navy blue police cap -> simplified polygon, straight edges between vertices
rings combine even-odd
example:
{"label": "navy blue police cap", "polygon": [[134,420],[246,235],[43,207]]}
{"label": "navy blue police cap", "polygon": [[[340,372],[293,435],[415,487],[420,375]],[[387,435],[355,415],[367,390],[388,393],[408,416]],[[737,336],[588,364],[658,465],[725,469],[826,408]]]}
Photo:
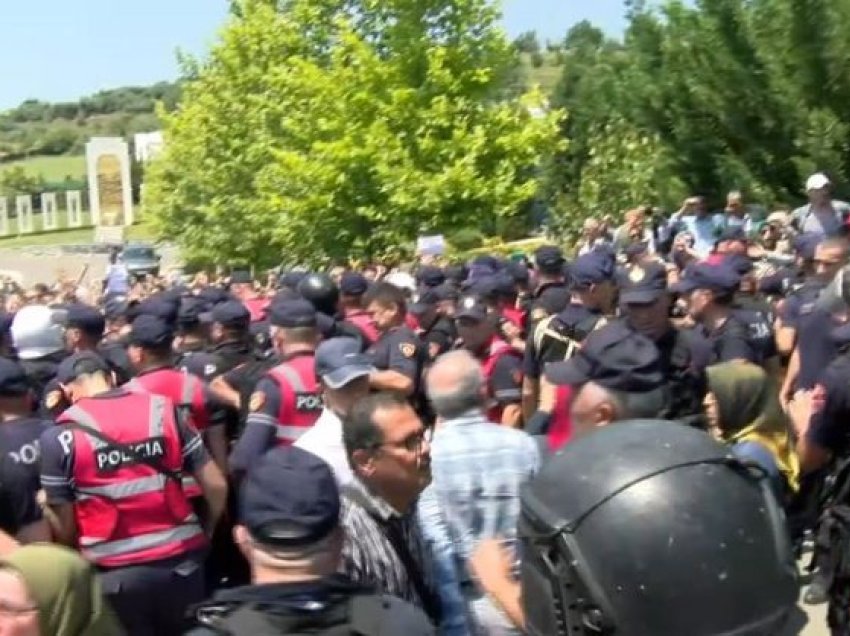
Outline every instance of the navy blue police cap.
{"label": "navy blue police cap", "polygon": [[464,295],[459,301],[455,313],[455,319],[468,318],[480,322],[486,319],[488,315],[488,309],[485,303],[479,296],[473,295]]}
{"label": "navy blue police cap", "polygon": [[208,306],[212,306],[221,302],[231,299],[232,297],[229,293],[219,287],[212,286],[210,287],[206,287],[202,289],[197,293],[197,297],[203,300]]}
{"label": "navy blue police cap", "polygon": [[705,262],[699,262],[691,265],[686,268],[680,281],[671,287],[671,290],[677,293],[689,293],[697,289],[704,289],[723,294],[733,293],[740,286],[741,275],[723,262],[715,264]]}
{"label": "navy blue police cap", "polygon": [[801,234],[795,237],[793,243],[793,248],[796,255],[805,260],[810,261],[814,259],[817,246],[825,239],[822,234],[811,232]]}
{"label": "navy blue police cap", "polygon": [[348,271],[341,275],[339,287],[342,294],[353,296],[361,296],[366,292],[369,286],[369,282],[364,275],[358,272]]}
{"label": "navy blue police cap", "polygon": [[534,254],[534,262],[539,269],[548,270],[560,269],[563,265],[565,261],[562,251],[559,247],[551,245],[545,245],[538,248]]}
{"label": "navy blue police cap", "polygon": [[278,280],[278,286],[287,288],[292,290],[296,290],[303,279],[307,276],[308,272],[304,270],[291,270],[283,273]]}
{"label": "navy blue police cap", "polygon": [[437,288],[424,288],[419,291],[416,297],[416,301],[408,305],[408,311],[414,315],[420,315],[425,313],[432,308],[435,307],[440,300],[439,294],[436,292]]}
{"label": "navy blue police cap", "polygon": [[131,345],[139,346],[145,348],[163,348],[170,345],[174,337],[174,331],[171,324],[153,315],[143,314],[135,319],[132,324],[130,332],[127,337],[127,342]]}
{"label": "navy blue police cap", "polygon": [[68,328],[75,328],[92,335],[98,337],[102,336],[105,328],[105,317],[97,308],[81,303],[74,303],[67,306],[65,310],[64,324]]}
{"label": "navy blue police cap", "polygon": [[341,507],[339,490],[332,470],[324,461],[311,453],[296,447],[292,446],[272,450],[264,455],[247,473],[241,485],[239,501],[239,521],[260,544],[281,548],[299,547],[313,544],[325,538],[338,527]]}
{"label": "navy blue police cap", "polygon": [[555,385],[580,386],[591,381],[609,389],[627,392],[644,392],[660,388],[665,381],[660,351],[650,339],[630,329],[622,323],[615,322],[594,331],[587,337],[583,345],[572,358],[564,362],[549,363],[545,368],[545,377]]}
{"label": "navy blue police cap", "polygon": [[441,268],[434,266],[423,266],[417,271],[416,276],[417,283],[422,286],[429,287],[437,287],[446,281],[446,275]]}
{"label": "navy blue police cap", "polygon": [[83,375],[90,375],[96,373],[109,373],[111,370],[107,362],[96,353],[92,351],[83,351],[71,355],[65,358],[59,365],[55,376],[57,381],[61,384],[68,384],[74,381],[79,377]]}
{"label": "navy blue police cap", "polygon": [[250,313],[243,303],[235,299],[231,299],[215,305],[209,312],[204,314],[201,319],[206,322],[218,323],[227,328],[247,328],[251,321]]}
{"label": "navy blue police cap", "polygon": [[649,304],[654,302],[667,292],[667,270],[663,263],[657,263],[653,262],[635,266],[626,271],[619,277],[618,284],[620,291],[620,301],[626,304]]}
{"label": "navy blue police cap", "polygon": [[353,338],[345,337],[335,337],[321,342],[317,348],[315,358],[315,373],[330,389],[338,389],[359,378],[366,377],[374,370],[370,357],[366,354],[362,353],[359,341]]}
{"label": "navy blue police cap", "polygon": [[528,282],[530,278],[530,273],[528,268],[524,262],[510,261],[506,267],[506,271],[513,279],[517,284],[524,284]]}
{"label": "navy blue police cap", "polygon": [[308,301],[299,298],[285,301],[273,304],[269,310],[269,319],[272,325],[284,328],[317,327],[317,313],[313,305]]}
{"label": "navy blue police cap", "polygon": [[469,273],[468,267],[464,264],[449,265],[445,270],[447,281],[451,281],[457,284],[461,283],[468,277]]}
{"label": "navy blue police cap", "polygon": [[137,318],[143,316],[148,316],[155,317],[169,324],[176,324],[179,310],[179,303],[174,300],[158,297],[151,297],[141,302],[138,306],[136,312]]}
{"label": "navy blue police cap", "polygon": [[571,265],[569,270],[572,284],[576,287],[583,288],[609,281],[614,278],[616,271],[616,260],[612,252],[600,249],[590,251],[576,258]]}
{"label": "navy blue police cap", "polygon": [[26,395],[30,390],[30,384],[26,373],[21,365],[16,361],[6,358],[0,358],[0,396],[6,397]]}
{"label": "navy blue police cap", "polygon": [[177,324],[182,327],[192,327],[198,325],[201,321],[201,316],[208,310],[209,306],[202,298],[195,296],[187,296],[182,298],[179,306],[177,318]]}

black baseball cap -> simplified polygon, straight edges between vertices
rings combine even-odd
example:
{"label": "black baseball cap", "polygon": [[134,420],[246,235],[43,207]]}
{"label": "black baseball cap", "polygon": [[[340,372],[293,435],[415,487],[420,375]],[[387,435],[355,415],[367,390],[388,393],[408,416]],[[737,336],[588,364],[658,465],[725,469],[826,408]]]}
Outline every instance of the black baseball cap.
{"label": "black baseball cap", "polygon": [[172,325],[163,320],[151,315],[144,314],[138,317],[133,321],[130,332],[127,337],[128,344],[146,348],[159,349],[170,345],[174,337],[174,331]]}
{"label": "black baseball cap", "polygon": [[72,355],[66,358],[59,364],[56,374],[56,380],[61,384],[67,384],[75,380],[82,375],[88,375],[100,372],[105,373],[109,373],[111,369],[106,361],[94,352],[90,351],[84,351]]}
{"label": "black baseball cap", "polygon": [[341,276],[339,285],[341,293],[346,295],[357,296],[363,295],[367,290],[369,286],[369,282],[364,275],[358,272],[348,271]]}
{"label": "black baseball cap", "polygon": [[339,525],[341,508],[339,489],[331,468],[321,459],[309,452],[294,446],[270,450],[248,471],[241,485],[239,501],[239,521],[260,544],[281,548],[301,547],[313,544],[328,536]]}
{"label": "black baseball cap", "polygon": [[604,326],[590,334],[575,355],[567,361],[548,364],[545,369],[545,377],[555,385],[580,386],[590,381],[610,389],[631,392],[645,392],[661,387],[665,381],[660,352],[654,343],[646,337],[633,331],[623,324],[618,322]]}
{"label": "black baseball cap", "polygon": [[338,389],[359,378],[368,376],[374,369],[369,356],[361,352],[360,343],[353,338],[345,337],[336,337],[321,342],[316,350],[315,359],[315,373],[330,389]]}
{"label": "black baseball cap", "polygon": [[612,251],[601,249],[595,249],[580,256],[572,262],[569,271],[573,285],[580,288],[590,287],[613,279],[616,271],[616,260]]}
{"label": "black baseball cap", "polygon": [[5,397],[19,396],[27,394],[31,388],[27,375],[22,366],[16,361],[6,358],[0,358],[0,396]]}
{"label": "black baseball cap", "polygon": [[269,319],[272,325],[284,328],[317,327],[317,313],[314,307],[309,301],[301,299],[293,299],[273,304],[269,310]]}
{"label": "black baseball cap", "polygon": [[192,327],[201,323],[201,316],[207,311],[208,307],[207,303],[201,298],[196,296],[186,296],[181,299],[177,316],[177,324],[181,327]]}
{"label": "black baseball cap", "polygon": [[426,287],[435,287],[440,285],[446,281],[446,275],[441,268],[434,266],[423,266],[417,271],[416,276],[417,283]]}
{"label": "black baseball cap", "polygon": [[479,296],[472,295],[465,295],[459,301],[455,313],[455,319],[465,318],[469,318],[480,322],[486,319],[488,315],[488,309],[486,305]]}
{"label": "black baseball cap", "polygon": [[558,246],[546,245],[538,248],[534,254],[534,261],[538,268],[545,270],[551,270],[560,269],[565,261],[562,251]]}
{"label": "black baseball cap", "polygon": [[250,313],[243,303],[235,299],[231,299],[224,302],[216,304],[209,312],[202,315],[201,319],[206,322],[217,323],[229,328],[244,329],[248,327],[251,321]]}
{"label": "black baseball cap", "polygon": [[707,262],[700,262],[691,265],[686,268],[680,281],[671,287],[671,290],[677,293],[689,293],[697,289],[704,289],[726,294],[734,292],[740,286],[741,275],[728,265],[722,262],[715,264]]}
{"label": "black baseball cap", "polygon": [[64,325],[68,328],[75,328],[99,338],[102,336],[105,328],[105,317],[99,310],[94,307],[81,303],[74,303],[69,305],[65,308]]}
{"label": "black baseball cap", "polygon": [[623,273],[618,282],[621,302],[627,304],[649,304],[654,302],[667,291],[667,269],[662,263],[648,263],[643,265],[633,267]]}

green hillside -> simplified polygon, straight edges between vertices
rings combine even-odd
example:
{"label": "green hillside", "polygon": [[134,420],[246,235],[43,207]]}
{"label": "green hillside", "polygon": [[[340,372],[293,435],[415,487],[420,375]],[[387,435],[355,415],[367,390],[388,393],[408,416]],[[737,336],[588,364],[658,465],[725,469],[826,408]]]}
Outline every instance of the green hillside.
{"label": "green hillside", "polygon": [[84,179],[86,174],[85,158],[83,155],[67,156],[41,156],[7,162],[0,162],[0,173],[13,168],[22,167],[29,176],[36,177],[40,175],[47,182],[62,182],[69,178],[76,181]]}

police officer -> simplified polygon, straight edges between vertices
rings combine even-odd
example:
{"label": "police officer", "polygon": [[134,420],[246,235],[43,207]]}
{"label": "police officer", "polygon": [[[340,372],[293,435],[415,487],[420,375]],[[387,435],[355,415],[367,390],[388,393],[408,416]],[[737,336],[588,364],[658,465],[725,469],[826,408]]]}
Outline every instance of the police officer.
{"label": "police officer", "polygon": [[131,308],[125,296],[118,296],[106,300],[103,306],[105,322],[105,331],[98,348],[99,355],[111,365],[117,375],[116,382],[122,384],[130,379],[133,374],[132,367],[127,356],[123,338],[129,330],[129,322],[128,318]]}
{"label": "police officer", "polygon": [[46,388],[51,379],[55,376],[58,365],[66,355],[61,312],[42,305],[31,305],[22,308],[16,313],[11,326],[12,340],[19,360],[31,383],[38,405],[46,394]]}
{"label": "police officer", "polygon": [[[172,345],[175,333],[169,324],[156,317],[146,314],[136,318],[128,335],[128,356],[138,374],[124,386],[128,391],[149,393],[167,397],[203,436],[205,444],[213,458],[223,471],[226,466],[228,445],[225,434],[226,414],[222,407],[198,378],[175,369],[172,365]],[[192,490],[191,495],[195,497],[198,491]]]}
{"label": "police officer", "polygon": [[340,309],[345,320],[355,326],[362,331],[367,343],[370,347],[378,338],[378,334],[364,305],[364,295],[369,287],[369,283],[361,273],[347,270],[340,279]]}
{"label": "police officer", "polygon": [[706,390],[705,363],[709,357],[709,342],[693,328],[677,328],[670,318],[671,296],[667,288],[667,271],[664,264],[657,262],[646,262],[630,269],[621,276],[618,284],[620,305],[623,318],[629,327],[653,341],[658,348],[663,372],[668,388],[668,403],[662,414],[665,418],[700,428],[705,427],[703,405]]}
{"label": "police officer", "polygon": [[183,296],[180,301],[177,318],[177,336],[174,343],[174,347],[176,354],[175,367],[185,372],[193,374],[200,378],[209,381],[205,375],[208,371],[210,376],[215,375],[216,368],[207,366],[213,363],[206,354],[208,343],[208,325],[201,321],[201,317],[208,308],[205,301],[195,296]]}
{"label": "police officer", "polygon": [[448,286],[441,285],[433,288],[426,288],[420,290],[415,301],[409,305],[409,312],[416,318],[420,329],[417,335],[427,348],[429,360],[433,360],[453,347],[457,339],[457,332],[453,319],[443,311],[443,303],[451,299],[452,291]]}
{"label": "police officer", "polygon": [[232,273],[230,277],[230,291],[232,295],[242,303],[249,312],[251,322],[258,322],[263,320],[263,315],[264,309],[267,304],[266,300],[260,297],[255,293],[254,286],[254,280],[249,272],[240,270]]}
{"label": "police officer", "polygon": [[559,247],[546,245],[536,249],[534,257],[536,280],[536,286],[527,300],[527,306],[522,308],[526,312],[528,323],[525,330],[530,333],[533,329],[535,324],[548,316],[555,315],[564,309],[570,300],[570,293],[565,280],[565,266],[566,262]]}
{"label": "police officer", "polygon": [[796,605],[798,592],[796,568],[782,513],[766,476],[730,456],[728,449],[700,431],[662,421],[629,421],[601,428],[569,445],[550,460],[522,494],[519,534],[522,547],[521,594],[509,577],[508,564],[489,558],[499,543],[487,542],[473,558],[473,566],[484,589],[492,593],[530,636],[587,636],[599,634],[670,636],[775,635],[797,633],[783,630]]}
{"label": "police officer", "polygon": [[[57,376],[74,405],[57,419],[60,425],[41,434],[42,464],[41,473],[49,511],[57,541],[77,549],[100,570],[103,592],[130,635],[182,634],[186,607],[204,598],[203,553],[208,543],[205,532],[210,532],[222,512],[226,495],[226,484],[220,471],[207,455],[198,433],[176,414],[173,404],[165,397],[113,388],[107,364],[90,351],[72,355],[60,365]],[[192,474],[202,489],[209,513],[206,529],[201,526],[181,486],[183,471]]]}
{"label": "police officer", "polygon": [[718,264],[699,262],[686,268],[683,278],[671,289],[686,298],[689,314],[699,325],[709,344],[707,365],[738,359],[746,360],[757,364],[761,361],[759,353],[752,341],[748,327],[735,316],[732,306],[734,295],[740,284],[740,276],[730,267],[722,263]]}
{"label": "police officer", "polygon": [[537,410],[541,375],[545,364],[570,358],[581,343],[589,334],[607,322],[606,314],[610,312],[615,290],[614,285],[615,261],[612,253],[608,250],[596,249],[578,257],[570,267],[572,288],[568,304],[557,313],[538,322],[529,334],[524,355],[523,411],[527,419]]}
{"label": "police officer", "polygon": [[252,567],[252,585],[218,593],[196,611],[197,627],[188,636],[235,636],[245,634],[266,634],[325,633],[376,636],[387,634],[425,635],[435,633],[425,615],[419,610],[394,597],[378,595],[338,574],[344,533],[340,525],[340,496],[334,475],[327,464],[307,451],[291,447],[268,452],[248,473],[241,488],[239,521],[235,533],[240,548]]}
{"label": "police officer", "polygon": [[336,337],[351,337],[357,339],[361,344],[361,348],[365,351],[369,346],[367,337],[360,328],[344,319],[339,313],[339,300],[340,290],[332,278],[326,274],[320,273],[310,273],[303,278],[298,286],[298,293],[313,305],[317,313],[317,325],[321,336],[325,339]]}
{"label": "police officer", "polygon": [[497,326],[499,318],[498,314],[490,313],[482,301],[476,296],[467,295],[460,299],[455,319],[462,347],[468,350],[481,362],[491,405],[486,413],[490,421],[516,428],[521,425],[522,415],[520,406],[522,381],[522,355],[498,335]]}
{"label": "police officer", "polygon": [[374,391],[387,390],[397,391],[410,397],[416,404],[420,397],[420,385],[422,369],[427,359],[427,351],[413,331],[405,325],[406,307],[406,299],[403,291],[389,283],[382,282],[374,284],[367,296],[367,309],[379,334],[379,340],[368,350],[376,370],[370,377],[370,386]]}
{"label": "police officer", "polygon": [[20,364],[6,358],[0,358],[0,529],[13,536],[23,543],[50,540],[50,532],[37,501],[37,494],[40,489],[39,472],[40,453],[39,440],[41,434],[52,426],[52,422],[31,417],[33,395],[26,375]]}
{"label": "police officer", "polygon": [[275,446],[292,444],[317,421],[322,409],[315,371],[315,349],[318,343],[317,312],[309,302],[299,299],[276,304],[271,307],[272,337],[282,361],[266,373],[258,383],[251,396],[246,427],[231,455],[231,470],[240,476],[264,453]]}
{"label": "police officer", "polygon": [[417,285],[421,288],[434,288],[446,283],[446,273],[439,267],[431,265],[426,265],[420,267],[417,271],[415,277]]}

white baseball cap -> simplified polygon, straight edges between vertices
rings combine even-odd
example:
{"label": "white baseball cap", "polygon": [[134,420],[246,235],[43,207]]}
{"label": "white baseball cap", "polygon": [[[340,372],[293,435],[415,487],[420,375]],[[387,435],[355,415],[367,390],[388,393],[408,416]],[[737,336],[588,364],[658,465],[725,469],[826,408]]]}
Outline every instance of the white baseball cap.
{"label": "white baseball cap", "polygon": [[11,328],[12,340],[20,359],[25,360],[38,359],[63,350],[64,346],[63,327],[61,326],[60,313],[46,306],[40,305],[22,307],[15,315]]}
{"label": "white baseball cap", "polygon": [[822,173],[815,173],[808,178],[806,182],[806,191],[817,190],[825,188],[831,183],[828,177]]}

